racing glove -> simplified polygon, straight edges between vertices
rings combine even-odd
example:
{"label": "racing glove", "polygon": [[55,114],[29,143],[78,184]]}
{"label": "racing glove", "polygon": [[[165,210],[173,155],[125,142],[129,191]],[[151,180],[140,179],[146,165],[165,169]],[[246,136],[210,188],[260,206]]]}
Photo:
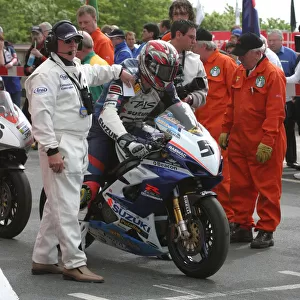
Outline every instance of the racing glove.
{"label": "racing glove", "polygon": [[226,150],[228,146],[229,133],[221,133],[219,137],[219,143],[220,147],[224,150]]}
{"label": "racing glove", "polygon": [[272,147],[266,145],[262,143],[261,142],[258,146],[256,156],[257,161],[261,163],[264,163],[270,159],[272,154]]}
{"label": "racing glove", "polygon": [[118,138],[117,141],[118,144],[126,153],[127,154],[137,157],[141,158],[142,157],[149,153],[145,145],[137,141],[135,137],[128,133],[126,133]]}

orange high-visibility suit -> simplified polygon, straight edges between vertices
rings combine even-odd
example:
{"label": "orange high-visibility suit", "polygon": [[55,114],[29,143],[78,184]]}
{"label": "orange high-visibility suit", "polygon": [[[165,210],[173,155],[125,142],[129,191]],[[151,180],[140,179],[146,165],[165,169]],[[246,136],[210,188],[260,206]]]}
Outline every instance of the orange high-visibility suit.
{"label": "orange high-visibility suit", "polygon": [[[230,100],[231,94],[231,88],[233,76],[236,69],[237,65],[230,57],[220,53],[217,49],[208,59],[204,64],[204,65],[208,80],[209,89],[206,101],[206,105],[197,109],[195,113],[198,121],[207,128],[210,133],[215,140],[217,141],[222,131],[222,124],[225,110]],[[222,150],[223,162],[223,181],[212,190],[217,193],[217,197],[224,209],[230,223],[232,222],[233,212],[231,208],[229,191],[230,187],[230,177],[228,163],[228,151]]]}
{"label": "orange high-visibility suit", "polygon": [[[270,63],[268,59],[264,57],[248,77],[242,65],[235,71],[232,87],[232,95],[231,102],[227,107],[221,132],[230,133],[229,137],[228,152],[231,181],[230,180],[231,203],[234,213],[233,221],[248,229],[254,226],[260,230],[274,232],[281,219],[280,207],[281,187],[281,180],[284,158],[286,150],[286,140],[283,122],[285,117],[286,80],[282,71]],[[264,163],[259,163],[256,159],[257,147],[261,143],[273,148],[271,158]],[[255,226],[252,215],[257,201],[256,209],[260,219]]]}

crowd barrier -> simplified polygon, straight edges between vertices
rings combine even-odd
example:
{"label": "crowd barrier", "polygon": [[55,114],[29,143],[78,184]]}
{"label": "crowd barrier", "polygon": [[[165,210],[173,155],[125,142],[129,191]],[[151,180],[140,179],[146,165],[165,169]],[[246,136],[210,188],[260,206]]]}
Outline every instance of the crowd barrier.
{"label": "crowd barrier", "polygon": [[[22,66],[16,66],[9,69],[7,69],[4,67],[0,67],[0,76],[11,76],[26,77],[25,73],[24,75],[24,70]],[[287,90],[286,88],[287,94],[287,96],[300,96],[300,84],[287,84]]]}

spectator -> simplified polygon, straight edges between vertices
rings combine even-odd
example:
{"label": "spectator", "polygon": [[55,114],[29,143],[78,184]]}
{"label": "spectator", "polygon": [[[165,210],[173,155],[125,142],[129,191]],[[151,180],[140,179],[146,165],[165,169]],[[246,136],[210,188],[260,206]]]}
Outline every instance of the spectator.
{"label": "spectator", "polygon": [[[63,279],[85,282],[103,282],[104,278],[91,272],[86,265],[86,255],[79,247],[81,240],[81,233],[78,221],[78,216],[80,201],[80,191],[84,173],[88,163],[87,152],[87,142],[86,138],[91,124],[91,101],[87,94],[89,85],[100,85],[113,79],[121,79],[128,82],[134,78],[119,66],[81,65],[74,60],[82,36],[77,30],[75,26],[68,21],[60,21],[54,25],[53,31],[47,38],[47,46],[52,58],[46,60],[25,82],[26,91],[29,99],[33,133],[39,144],[39,155],[44,187],[47,198],[39,231],[33,251],[32,275],[48,274],[63,274]],[[57,265],[58,259],[58,251],[56,246],[59,242],[64,268]]]}
{"label": "spectator", "polygon": [[236,44],[238,38],[242,33],[242,28],[238,25],[236,25],[232,27],[230,31],[230,39],[225,41],[222,45],[220,49],[220,50],[225,51],[226,51],[226,46],[228,42],[230,42],[234,44]]}
{"label": "spectator", "polygon": [[231,31],[231,35],[229,39],[229,43],[230,42],[234,44],[236,44],[238,39],[242,33],[242,29],[238,28],[236,28]]}
{"label": "spectator", "polygon": [[[183,101],[188,103],[195,109],[205,104],[208,89],[208,85],[204,68],[199,56],[191,51],[190,52],[196,41],[196,31],[197,25],[191,21],[185,20],[180,20],[178,21],[174,21],[171,27],[171,40],[170,42],[175,48],[179,54],[179,69],[174,82],[179,98]],[[193,85],[193,89],[189,90],[184,87],[188,84]],[[199,86],[195,83],[199,81],[201,82]]]}
{"label": "spectator", "polygon": [[114,29],[111,33],[106,35],[111,39],[111,40],[114,47],[114,63],[117,64],[121,64],[125,59],[129,58],[133,58],[131,50],[130,50],[125,41],[125,35],[123,31],[119,29]]}
{"label": "spectator", "polygon": [[[200,55],[200,58],[204,65],[205,71],[207,75],[209,88],[205,106],[198,108],[195,113],[198,121],[205,126],[215,140],[218,139],[222,131],[222,125],[224,112],[231,99],[231,87],[234,73],[238,65],[228,56],[220,53],[216,45],[213,41],[213,37],[211,33],[204,29],[201,28],[197,30],[196,40],[197,41],[193,49],[194,52]],[[228,161],[228,151],[222,150],[223,162],[223,181],[212,190],[217,193],[219,202],[220,202],[227,216],[229,223],[233,223],[233,213],[230,201],[230,177]]]}
{"label": "spectator", "polygon": [[[181,20],[188,20],[192,22],[195,22],[195,13],[191,3],[187,0],[174,0],[169,8],[169,18],[172,24],[174,21]],[[170,31],[160,38],[165,41],[170,41],[171,39],[171,35]]]}
{"label": "spectator", "polygon": [[269,48],[268,47],[268,43],[266,38],[261,34],[260,37],[264,45],[263,46],[264,51],[263,52],[270,61],[273,64],[278,67],[282,70],[283,70],[281,63],[278,56],[277,56],[275,52],[274,52]]}
{"label": "spectator", "polygon": [[155,40],[158,39],[159,35],[159,29],[156,23],[148,23],[143,26],[142,39],[143,42],[136,51],[135,56],[136,57],[138,56],[141,50],[146,43],[151,40]]}
{"label": "spectator", "polygon": [[108,62],[109,65],[112,65],[114,61],[114,49],[111,41],[101,30],[97,25],[96,11],[94,7],[89,5],[83,5],[78,9],[77,14],[77,22],[81,30],[88,32],[91,36],[94,42],[94,49],[95,53]]}
{"label": "spectator", "polygon": [[[79,47],[76,56],[80,59],[82,64],[86,64],[95,65],[95,64],[102,65],[108,65],[108,63],[103,59],[96,54],[93,49],[94,44],[92,38],[87,32],[83,31],[82,32],[83,37],[82,42],[82,46],[80,50]],[[93,101],[94,104],[99,98],[102,92],[103,88],[102,86],[92,86],[89,88],[92,95]]]}
{"label": "spectator", "polygon": [[162,20],[159,24],[159,28],[160,36],[158,37],[162,38],[161,37],[169,32],[170,32],[171,24],[170,20],[169,19],[166,19]]}
{"label": "spectator", "polygon": [[104,34],[108,34],[113,30],[111,25],[106,25],[108,24],[104,25],[103,25],[101,29],[102,33]]}
{"label": "spectator", "polygon": [[[240,61],[239,61],[237,56],[233,55],[232,52],[234,50],[235,46],[235,44],[230,42],[227,42],[225,45],[225,52],[228,53],[229,56],[235,61],[237,65],[240,65]],[[220,51],[222,51],[221,49]]]}
{"label": "spectator", "polygon": [[135,46],[136,42],[136,36],[134,32],[132,31],[127,31],[125,35],[125,40],[127,44],[127,45],[131,51],[132,52],[132,56],[135,57],[136,57],[136,53],[137,47]]}
{"label": "spectator", "polygon": [[[300,56],[298,56],[297,59],[296,63],[295,74],[289,77],[287,77],[287,83],[290,83],[295,84],[300,82]],[[296,122],[297,122],[299,136],[300,134],[300,97],[294,97],[293,101],[295,104],[295,109],[294,116],[293,116]],[[300,173],[293,174],[296,179],[300,179]]]}
{"label": "spectator", "polygon": [[[4,36],[2,27],[0,27],[0,67],[4,66],[7,70],[18,64],[18,60],[16,52],[13,46],[8,42],[4,40]],[[20,78],[15,76],[3,76],[3,80],[5,87],[5,88],[10,95],[13,103],[19,107],[20,107],[21,103],[21,97],[22,89],[21,85]]]}
{"label": "spectator", "polygon": [[[222,132],[219,138],[220,147],[224,150],[228,147],[228,155],[230,175],[230,185],[231,205],[234,213],[233,220],[234,224],[231,228],[230,239],[232,243],[251,242],[251,248],[266,248],[274,245],[273,233],[280,222],[281,214],[280,210],[281,182],[284,156],[286,149],[286,141],[284,127],[286,86],[284,74],[280,69],[271,64],[267,58],[261,54],[263,43],[258,36],[252,33],[246,33],[241,35],[232,54],[239,56],[241,63],[234,74],[231,91],[231,100],[227,107],[222,126]],[[255,207],[259,218],[258,222],[254,224],[253,215]],[[253,241],[252,226],[258,233]]]}
{"label": "spectator", "polygon": [[[297,161],[297,147],[295,133],[295,110],[296,112],[295,104],[293,101],[293,97],[286,97],[286,116],[284,124],[286,132],[287,142],[286,162],[287,166],[295,169],[300,170],[300,165]],[[269,48],[275,52],[279,58],[283,68],[286,77],[289,77],[294,74],[296,63],[297,56],[295,51],[287,47],[283,46],[283,36],[281,30],[271,30],[268,35],[268,40]]]}
{"label": "spectator", "polygon": [[[44,22],[39,25],[31,27],[31,34],[32,44],[25,56],[24,74],[28,76],[32,74],[34,70],[46,60],[49,55],[44,45],[45,40],[48,36],[49,32],[52,28],[51,24],[47,22]],[[31,118],[30,114],[28,110],[28,100],[26,96],[22,111],[27,118],[31,123]],[[31,53],[35,57],[32,65],[30,67],[28,64],[28,60]],[[38,145],[35,141],[32,145],[32,149],[37,150]]]}

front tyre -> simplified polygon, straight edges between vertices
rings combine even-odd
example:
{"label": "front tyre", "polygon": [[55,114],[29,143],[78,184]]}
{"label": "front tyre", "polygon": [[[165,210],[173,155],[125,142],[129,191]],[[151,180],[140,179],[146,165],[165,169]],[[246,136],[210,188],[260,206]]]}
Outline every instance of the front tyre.
{"label": "front tyre", "polygon": [[22,232],[26,225],[29,219],[31,213],[32,201],[32,197],[30,185],[26,175],[23,170],[13,170],[15,171],[5,172],[0,178],[0,238],[12,238],[16,236]]}
{"label": "front tyre", "polygon": [[184,240],[178,237],[177,230],[174,224],[170,224],[168,231],[168,246],[170,254],[176,266],[185,274],[190,277],[199,278],[203,279],[213,275],[221,268],[227,256],[229,245],[229,227],[225,212],[219,202],[215,197],[210,196],[199,200],[192,207],[192,217],[188,224],[188,229],[190,233],[188,240]]}

